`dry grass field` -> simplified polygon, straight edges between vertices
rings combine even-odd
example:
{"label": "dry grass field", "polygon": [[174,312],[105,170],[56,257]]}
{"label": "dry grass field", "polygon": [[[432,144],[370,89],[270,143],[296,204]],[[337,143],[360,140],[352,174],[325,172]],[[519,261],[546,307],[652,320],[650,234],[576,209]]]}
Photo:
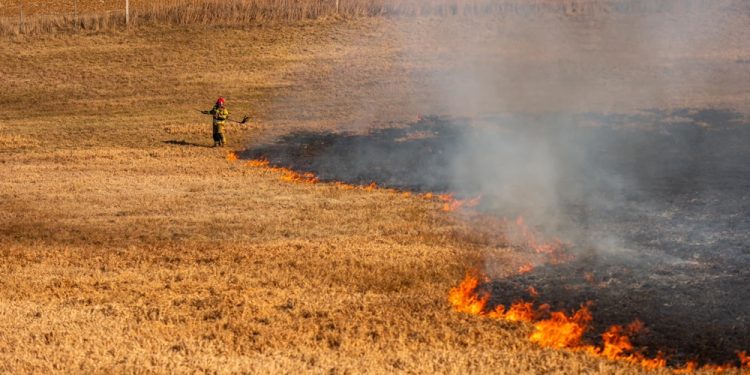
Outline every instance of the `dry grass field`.
{"label": "dry grass field", "polygon": [[[584,24],[569,33],[584,49],[552,44],[535,47],[545,36],[524,31],[543,27],[548,21],[486,17],[475,20],[424,17],[412,19],[362,18],[320,20],[240,27],[188,26],[145,26],[125,31],[5,38],[0,60],[0,373],[269,373],[301,371],[319,373],[641,373],[643,369],[574,352],[540,348],[526,340],[530,326],[488,320],[454,312],[447,301],[448,290],[489,253],[498,259],[518,257],[513,249],[496,246],[459,217],[441,211],[438,202],[381,191],[343,190],[331,184],[297,184],[281,181],[276,174],[225,159],[228,153],[297,129],[355,129],[406,123],[423,114],[467,115],[507,111],[631,111],[645,107],[728,106],[742,111],[750,101],[746,83],[747,65],[735,61],[748,58],[747,34],[729,34],[721,46],[706,38],[695,49],[674,51],[658,62],[629,59],[631,40],[615,28],[631,19],[614,20],[608,32],[619,36],[625,48],[594,49],[604,42],[585,36],[601,24]],[[448,106],[437,77],[468,65],[489,70],[498,58],[518,74],[501,78],[508,91],[502,103],[480,99],[465,107]],[[225,96],[233,115],[251,114],[250,126],[229,125],[229,148],[210,148],[210,121],[194,110],[208,108],[219,95]],[[464,61],[451,55],[476,29],[480,38],[498,38],[491,49],[473,50]],[[537,91],[549,78],[535,73],[545,64],[560,64],[559,79],[576,85]],[[718,73],[697,92],[690,81],[669,76],[673,67],[698,80],[708,66]],[[639,95],[654,85],[653,71],[666,71],[657,95]],[[608,84],[607,94],[589,88]],[[563,90],[576,100],[558,100]],[[584,70],[588,81],[577,80]]]}

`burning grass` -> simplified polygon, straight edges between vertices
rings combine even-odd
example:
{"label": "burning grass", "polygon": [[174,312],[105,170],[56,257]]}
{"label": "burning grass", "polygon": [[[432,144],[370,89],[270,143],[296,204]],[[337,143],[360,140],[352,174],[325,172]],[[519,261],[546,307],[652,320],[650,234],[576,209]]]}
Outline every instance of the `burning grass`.
{"label": "burning grass", "polygon": [[[601,336],[601,344],[591,344],[586,342],[584,335],[590,328],[593,317],[588,307],[584,306],[570,314],[563,311],[549,311],[549,305],[534,306],[532,302],[519,301],[506,308],[500,305],[490,308],[488,302],[491,297],[488,292],[482,290],[480,280],[485,277],[474,271],[468,273],[460,284],[450,290],[448,301],[457,312],[481,316],[490,319],[529,323],[533,326],[533,331],[528,337],[530,341],[544,347],[573,350],[608,359],[636,364],[648,369],[666,368],[668,359],[661,356],[649,358],[631,343],[631,337],[644,330],[644,324],[637,320],[624,327],[619,325],[610,326]],[[686,373],[698,370],[723,372],[737,368],[736,364],[729,363],[724,365],[708,364],[699,365],[696,361],[690,361],[683,365],[671,369],[676,373]],[[750,363],[745,351],[738,353],[739,367],[750,370]]]}
{"label": "burning grass", "polygon": [[[288,168],[271,166],[268,160],[262,159],[255,160],[247,161],[246,165],[250,167],[259,168],[263,169],[271,173],[279,174],[282,181],[291,182],[314,184],[320,180],[312,173],[299,173]],[[226,158],[231,161],[237,160],[236,154],[230,153],[231,157]]]}
{"label": "burning grass", "polygon": [[[454,198],[452,194],[435,194],[430,192],[418,194],[407,191],[391,188],[380,187],[374,182],[367,184],[357,185],[339,181],[330,181],[332,185],[342,190],[359,190],[367,192],[379,191],[403,196],[408,198],[414,196],[427,200],[433,200],[442,203],[442,210],[448,212],[452,212],[464,207],[475,207],[479,202],[479,198],[468,200],[462,200]],[[268,159],[261,158],[250,160],[245,163],[246,166],[260,169],[266,172],[277,175],[283,181],[288,182],[308,184],[316,184],[322,181],[313,173],[309,172],[298,172],[286,167],[273,166]],[[231,162],[239,160],[237,153],[229,152],[226,159]]]}
{"label": "burning grass", "polygon": [[[498,303],[490,308],[491,294],[482,288],[482,284],[489,284],[490,280],[471,272],[458,287],[451,289],[448,300],[456,311],[497,320],[528,323],[534,327],[528,338],[531,342],[543,347],[571,350],[606,359],[634,364],[646,369],[668,369],[676,373],[689,372],[694,370],[725,371],[737,368],[735,364],[730,363],[719,365],[708,363],[699,364],[696,359],[668,366],[668,357],[661,353],[650,357],[644,349],[635,345],[632,338],[640,335],[646,330],[642,321],[636,320],[626,325],[611,325],[599,335],[598,344],[592,344],[586,336],[591,334],[594,317],[589,306],[594,302],[590,301],[571,313],[564,311],[552,311],[550,306],[529,301],[518,301],[507,306]],[[462,200],[456,199],[453,194],[421,193],[420,197],[442,202],[441,209],[446,212],[459,212],[486,222],[496,221],[510,244],[519,249],[527,250],[533,260],[518,267],[518,274],[530,273],[539,265],[553,266],[564,264],[574,259],[573,255],[566,250],[571,246],[558,238],[544,239],[528,225],[523,217],[511,220],[493,218],[472,210],[481,203],[481,197]],[[281,167],[272,166],[267,159],[249,160],[248,165],[281,175],[283,180],[294,182],[320,183],[313,173],[305,172],[306,177],[284,178],[289,175],[300,176],[297,172]],[[357,189],[368,191],[380,190],[408,195],[408,192],[390,188],[380,188],[373,183],[368,185],[353,185],[333,180],[332,185],[348,190]],[[738,354],[741,367],[747,367],[747,358],[743,352]],[[535,298],[540,295],[534,286],[528,286],[528,294]],[[587,273],[585,277],[588,282],[594,283],[594,274]]]}
{"label": "burning grass", "polygon": [[[668,360],[661,356],[649,358],[632,345],[630,337],[645,329],[641,321],[634,321],[625,327],[618,325],[610,326],[601,336],[601,344],[595,345],[585,343],[584,335],[590,328],[593,317],[587,305],[570,314],[560,311],[550,311],[550,305],[535,306],[533,302],[523,301],[515,302],[507,308],[503,305],[497,305],[489,310],[488,305],[491,296],[480,289],[480,279],[490,280],[475,271],[467,274],[464,280],[456,287],[450,290],[448,301],[456,311],[473,315],[483,316],[490,319],[533,324],[533,331],[529,337],[529,341],[544,347],[575,350],[611,360],[622,361],[639,365],[647,369],[665,368]],[[550,242],[541,241],[526,223],[522,216],[512,222],[504,221],[504,225],[509,228],[511,241],[544,256],[547,263],[556,264],[572,259],[572,255],[566,253],[563,243],[556,239]],[[279,175],[282,181],[300,183],[315,184],[320,180],[311,173],[300,174],[287,168],[272,166],[267,159],[249,160],[245,165]],[[441,210],[451,212],[463,207],[467,208],[479,205],[480,197],[467,200],[458,200],[449,194],[422,193],[420,197],[431,200],[436,198],[444,203]],[[681,367],[672,369],[677,373],[699,370],[725,371],[735,367],[731,364],[722,365],[706,364],[699,366],[696,361],[690,361]],[[375,183],[359,186],[334,181],[333,186],[348,190],[358,189],[370,192],[379,189]],[[527,273],[534,269],[532,264],[525,264],[519,268],[519,273]],[[741,366],[748,366],[747,356],[742,352],[738,354]],[[230,152],[226,160],[233,161],[238,160],[237,154]],[[400,192],[395,189],[384,189],[390,192],[403,194],[409,197],[409,192]],[[530,295],[537,296],[536,291],[532,285],[529,289]]]}

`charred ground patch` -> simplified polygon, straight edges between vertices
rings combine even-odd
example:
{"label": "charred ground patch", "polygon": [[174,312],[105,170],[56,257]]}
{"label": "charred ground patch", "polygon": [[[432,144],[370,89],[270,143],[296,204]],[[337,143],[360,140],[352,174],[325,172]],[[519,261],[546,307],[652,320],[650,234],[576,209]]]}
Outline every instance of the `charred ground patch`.
{"label": "charred ground patch", "polygon": [[[724,362],[736,359],[735,351],[750,348],[750,270],[750,165],[750,125],[741,115],[728,111],[687,109],[676,111],[645,111],[636,115],[579,114],[575,115],[521,115],[476,119],[428,117],[407,126],[375,130],[362,134],[304,132],[290,134],[273,143],[244,151],[243,158],[267,158],[272,164],[318,175],[321,180],[378,185],[415,191],[450,192],[462,197],[481,195],[480,213],[503,216],[527,215],[538,230],[565,240],[576,255],[575,260],[558,265],[539,265],[530,272],[508,278],[495,278],[486,288],[492,291],[493,303],[507,305],[521,298],[551,305],[552,310],[573,310],[590,300],[595,320],[589,335],[592,341],[611,324],[626,324],[639,318],[648,328],[633,341],[651,355],[664,351],[675,364],[692,358],[705,362]],[[539,295],[528,293],[532,285]]]}
{"label": "charred ground patch", "polygon": [[280,138],[276,143],[262,146],[245,151],[241,156],[245,158],[265,158],[275,165],[284,166],[298,171],[315,173],[322,181],[341,181],[358,185],[365,185],[374,182],[382,186],[418,191],[447,191],[452,190],[450,171],[446,164],[452,160],[451,155],[460,144],[457,138],[462,135],[461,130],[455,123],[435,117],[424,120],[407,127],[381,129],[364,134],[324,132],[298,132]]}

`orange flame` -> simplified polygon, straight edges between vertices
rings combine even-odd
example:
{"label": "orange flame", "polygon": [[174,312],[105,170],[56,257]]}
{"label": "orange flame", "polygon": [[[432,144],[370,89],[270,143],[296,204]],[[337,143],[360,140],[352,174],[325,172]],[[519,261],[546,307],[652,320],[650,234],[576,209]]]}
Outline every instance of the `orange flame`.
{"label": "orange flame", "polygon": [[551,312],[551,318],[534,323],[534,332],[530,335],[530,340],[546,347],[559,348],[574,348],[580,346],[582,337],[592,319],[590,311],[585,306],[569,317],[564,312]]}
{"label": "orange flame", "polygon": [[537,290],[534,286],[529,286],[527,290],[528,290],[529,294],[533,297],[538,297],[539,294]]}
{"label": "orange flame", "polygon": [[[266,159],[254,159],[247,162],[247,166],[264,169],[270,172],[277,173],[280,175],[280,179],[287,182],[304,183],[313,184],[318,182],[320,180],[312,173],[300,173],[287,168],[271,166],[269,161]],[[236,158],[236,154],[230,153],[235,159],[229,159],[230,155],[226,158],[229,160],[237,160]]]}
{"label": "orange flame", "polygon": [[247,162],[247,165],[251,167],[260,168],[264,168],[269,167],[269,161],[266,159],[254,159]]}
{"label": "orange flame", "polygon": [[233,162],[239,159],[238,155],[234,152],[229,152],[226,157],[226,160]]}
{"label": "orange flame", "polygon": [[371,182],[370,184],[363,187],[363,191],[364,190],[368,192],[371,192],[377,189],[378,189],[378,185],[374,182]]}
{"label": "orange flame", "polygon": [[[490,295],[486,292],[478,292],[480,282],[476,272],[469,272],[459,286],[450,290],[449,300],[455,311],[501,320],[532,323],[534,328],[528,339],[544,347],[582,351],[600,357],[637,364],[648,369],[666,368],[667,362],[661,353],[652,359],[634,350],[631,340],[631,336],[644,329],[643,323],[637,320],[625,327],[615,325],[608,328],[602,335],[602,345],[598,346],[583,343],[583,335],[590,327],[593,317],[587,306],[583,306],[571,316],[559,311],[549,313],[549,318],[540,320],[536,318],[547,314],[548,305],[542,305],[535,309],[531,302],[517,301],[506,311],[504,305],[499,305],[490,311],[486,310]],[[707,364],[699,367],[696,361],[690,361],[681,367],[671,369],[676,374],[688,373],[699,369],[703,370],[721,372],[737,368],[729,364],[721,365]],[[750,368],[750,358],[745,351],[738,353],[742,368]]]}
{"label": "orange flame", "polygon": [[741,363],[741,366],[745,368],[750,369],[750,356],[746,354],[748,353],[746,351],[742,351],[737,354]]}
{"label": "orange flame", "polygon": [[481,200],[481,195],[471,199],[460,200],[462,199],[456,199],[451,195],[441,195],[440,197],[444,202],[442,210],[448,212],[452,212],[462,208],[471,208],[475,207],[479,204]]}
{"label": "orange flame", "polygon": [[440,201],[447,202],[454,200],[452,192],[447,194],[438,194],[437,197]]}
{"label": "orange flame", "polygon": [[602,334],[603,343],[603,347],[598,354],[610,359],[615,359],[624,355],[632,351],[633,347],[629,337],[624,334],[622,326],[615,325],[610,327],[606,332]]}
{"label": "orange flame", "polygon": [[678,368],[673,371],[676,374],[686,374],[694,372],[699,368],[697,361],[693,360],[689,360],[688,362],[683,365],[683,366]]}
{"label": "orange flame", "polygon": [[288,182],[314,183],[318,183],[318,178],[314,174],[310,173],[299,173],[283,168],[282,169],[282,174],[281,179]]}
{"label": "orange flame", "polygon": [[568,261],[573,257],[565,252],[565,244],[560,240],[556,238],[549,242],[541,241],[538,239],[536,234],[526,223],[522,215],[515,220],[515,226],[509,228],[511,237],[522,246],[531,249],[536,253],[546,256],[550,264],[559,264]]}
{"label": "orange flame", "polygon": [[529,302],[516,302],[511,305],[510,309],[506,312],[500,317],[497,313],[500,313],[499,306],[494,310],[496,311],[495,318],[498,319],[502,319],[510,321],[519,322],[530,322],[534,320],[536,312],[534,311],[533,304]]}
{"label": "orange flame", "polygon": [[489,295],[478,296],[476,290],[479,284],[479,279],[468,274],[458,287],[450,289],[449,300],[456,311],[477,315],[482,315],[488,299],[489,299]]}
{"label": "orange flame", "polygon": [[338,181],[334,183],[334,186],[344,190],[352,190],[356,188],[355,186],[347,183],[339,182]]}
{"label": "orange flame", "polygon": [[518,274],[523,274],[528,273],[532,271],[534,267],[531,263],[528,263],[523,265],[518,268]]}
{"label": "orange flame", "polygon": [[[319,178],[313,173],[300,173],[288,168],[272,166],[266,158],[264,158],[250,160],[245,164],[250,167],[262,169],[269,172],[279,174],[280,179],[287,182],[314,184],[320,182]],[[339,181],[333,181],[333,186],[343,190],[361,190],[367,192],[379,191],[396,195],[406,198],[412,197],[412,193],[408,191],[404,191],[397,189],[380,187],[374,181],[367,185],[355,185]],[[455,201],[451,194],[436,194],[430,192],[417,195],[419,197],[428,200],[437,200],[447,204]],[[461,205],[470,206],[478,203],[478,198],[470,200],[462,201]],[[231,152],[227,157],[228,160],[237,160],[237,155]]]}

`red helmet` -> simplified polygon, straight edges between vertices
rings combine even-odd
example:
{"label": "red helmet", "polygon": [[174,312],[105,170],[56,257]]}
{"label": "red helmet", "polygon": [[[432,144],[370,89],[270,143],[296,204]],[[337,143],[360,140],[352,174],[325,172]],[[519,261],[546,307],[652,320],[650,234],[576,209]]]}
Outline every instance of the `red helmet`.
{"label": "red helmet", "polygon": [[225,99],[223,97],[219,97],[216,102],[216,105],[219,106],[223,106],[225,103]]}

